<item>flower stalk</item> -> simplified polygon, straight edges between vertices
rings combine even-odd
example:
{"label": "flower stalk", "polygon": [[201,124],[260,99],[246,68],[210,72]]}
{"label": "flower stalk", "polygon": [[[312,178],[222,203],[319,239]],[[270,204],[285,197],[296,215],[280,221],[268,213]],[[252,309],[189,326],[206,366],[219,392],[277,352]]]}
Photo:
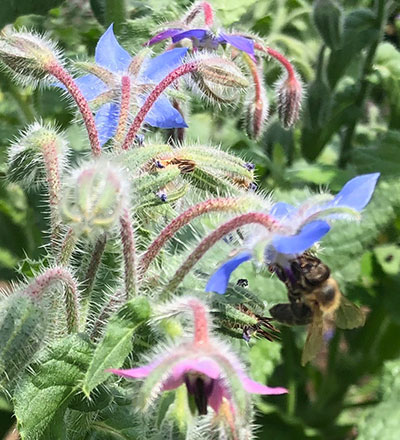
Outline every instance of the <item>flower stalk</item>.
{"label": "flower stalk", "polygon": [[129,149],[143,123],[146,116],[151,109],[153,105],[163,92],[173,83],[182,76],[192,72],[198,70],[200,65],[200,61],[194,61],[189,63],[183,64],[175,69],[164,78],[153,90],[149,95],[133,121],[132,125],[130,127],[123,144],[121,148],[125,150]]}
{"label": "flower stalk", "polygon": [[125,283],[125,291],[127,300],[136,294],[136,282],[137,278],[136,269],[136,254],[134,234],[133,226],[129,210],[125,207],[120,218],[120,234],[123,248]]}
{"label": "flower stalk", "polygon": [[255,212],[248,213],[238,216],[223,224],[202,240],[196,248],[189,256],[186,260],[178,269],[161,294],[165,297],[175,290],[194,266],[210,248],[227,234],[247,224],[259,224],[263,226],[269,231],[279,229],[279,223],[269,215]]}
{"label": "flower stalk", "polygon": [[241,203],[244,201],[240,198],[218,198],[204,201],[193,206],[182,213],[163,229],[156,239],[151,243],[146,252],[141,258],[139,264],[139,275],[143,275],[147,270],[151,263],[165,244],[169,240],[183,227],[189,223],[194,219],[204,214],[213,212],[236,211],[240,209]]}
{"label": "flower stalk", "polygon": [[66,317],[67,329],[68,333],[72,333],[78,331],[79,315],[79,303],[78,298],[79,294],[77,284],[71,273],[65,268],[57,266],[58,267],[51,268],[47,270],[42,274],[36,277],[32,283],[26,287],[25,292],[31,297],[39,299],[43,296],[46,290],[55,283],[61,282],[65,285],[64,294],[64,298]]}
{"label": "flower stalk", "polygon": [[129,76],[125,75],[121,78],[121,94],[120,111],[118,124],[116,132],[114,139],[114,144],[119,147],[123,140],[127,125],[128,121],[130,107],[131,87],[131,81]]}
{"label": "flower stalk", "polygon": [[59,63],[50,63],[47,67],[48,72],[61,82],[66,88],[76,103],[84,121],[88,134],[92,152],[95,156],[99,156],[101,154],[101,150],[98,133],[93,115],[87,100],[85,98],[69,72],[63,68]]}

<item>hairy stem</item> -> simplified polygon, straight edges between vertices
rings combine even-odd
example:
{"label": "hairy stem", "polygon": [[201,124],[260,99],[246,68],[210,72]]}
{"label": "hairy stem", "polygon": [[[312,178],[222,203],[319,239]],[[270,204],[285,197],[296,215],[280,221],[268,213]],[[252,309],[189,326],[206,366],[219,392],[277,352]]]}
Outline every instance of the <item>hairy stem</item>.
{"label": "hairy stem", "polygon": [[88,103],[69,72],[64,69],[60,64],[52,63],[47,66],[48,72],[61,82],[67,89],[76,103],[84,121],[87,130],[92,151],[95,156],[101,155],[101,150],[98,133],[93,115]]}
{"label": "hairy stem", "polygon": [[[166,89],[170,85],[182,76],[197,70],[200,63],[196,61],[187,63],[180,66],[168,74],[152,91],[149,95],[139,111],[130,127],[122,146],[123,149],[129,149],[143,123],[146,116],[151,109],[153,105],[159,97]],[[206,63],[206,60],[202,61]]]}
{"label": "hairy stem", "polygon": [[158,236],[151,244],[145,254],[141,258],[139,264],[139,275],[143,275],[147,270],[149,266],[161,249],[176,233],[178,231],[197,217],[210,212],[221,211],[237,211],[240,207],[242,200],[239,198],[220,198],[216,199],[211,199],[197,204],[185,211],[172,221],[169,225],[164,228]]}
{"label": "hairy stem", "polygon": [[279,52],[269,47],[265,47],[261,44],[255,41],[254,48],[272,57],[278,61],[285,69],[287,72],[289,80],[291,80],[295,78],[295,72],[293,66],[285,56]]}
{"label": "hairy stem", "polygon": [[[360,84],[358,92],[354,100],[354,107],[358,109],[362,108],[369,88],[369,82],[367,78],[371,71],[375,55],[378,45],[382,39],[384,24],[385,24],[386,10],[385,0],[376,0],[375,5],[377,16],[377,21],[379,24],[379,34],[374,42],[370,47],[366,56],[364,62],[360,79]],[[349,159],[352,146],[353,138],[359,117],[354,117],[348,125],[346,131],[342,140],[338,165],[340,168],[344,168]]]}
{"label": "hairy stem", "polygon": [[263,89],[262,78],[259,72],[256,64],[253,60],[247,53],[243,52],[242,55],[245,61],[248,66],[253,79],[254,91],[254,111],[252,117],[252,123],[251,132],[254,138],[256,138],[260,135],[263,124],[264,114],[266,115],[267,113],[264,108],[266,104],[263,94]]}
{"label": "hairy stem", "polygon": [[123,76],[121,82],[121,94],[120,111],[118,124],[116,132],[114,139],[114,143],[118,146],[122,143],[125,133],[127,126],[130,107],[131,88],[130,77],[128,76]]}
{"label": "hairy stem", "polygon": [[66,266],[68,264],[69,260],[70,259],[75,248],[76,242],[77,241],[76,236],[72,229],[70,228],[67,232],[65,236],[61,245],[61,249],[57,260],[57,263],[62,266]]}
{"label": "hairy stem", "polygon": [[191,10],[189,12],[184,20],[185,24],[190,24],[197,15],[202,11],[203,11],[204,15],[204,21],[206,26],[211,26],[213,23],[214,19],[213,10],[211,4],[208,2],[204,1],[199,3],[195,5],[195,7]]}
{"label": "hairy stem", "polygon": [[47,289],[54,284],[60,282],[65,285],[64,293],[64,297],[66,316],[67,327],[68,333],[72,333],[78,331],[79,315],[79,303],[78,298],[79,294],[77,284],[71,273],[63,267],[55,267],[45,271],[44,273],[36,277],[31,284],[27,285],[25,292],[34,298],[41,298]]}
{"label": "hairy stem", "polygon": [[207,310],[204,304],[200,301],[194,298],[191,298],[188,303],[193,313],[194,331],[194,345],[207,345],[209,342],[209,327],[208,323],[209,319],[209,315]]}
{"label": "hairy stem", "polygon": [[128,209],[125,209],[120,218],[120,232],[123,249],[125,279],[125,294],[128,299],[136,294],[136,282],[137,278],[136,273],[136,252],[135,247],[134,232],[130,214]]}
{"label": "hairy stem", "polygon": [[44,144],[42,148],[42,153],[44,161],[46,172],[47,183],[49,195],[50,217],[51,239],[51,243],[53,251],[57,248],[57,241],[60,231],[60,225],[61,221],[59,212],[60,192],[61,185],[60,182],[60,178],[58,154],[55,141],[51,141]]}
{"label": "hairy stem", "polygon": [[107,240],[106,234],[102,234],[97,240],[94,247],[89,264],[85,277],[85,286],[81,296],[82,296],[82,300],[86,303],[90,301],[90,297],[92,292],[96,277],[97,272],[100,265],[101,261],[105,248]]}
{"label": "hairy stem", "polygon": [[259,224],[270,230],[279,229],[279,223],[267,214],[254,212],[238,216],[227,222],[222,225],[202,240],[193,252],[189,256],[186,260],[178,269],[162,293],[164,297],[168,295],[175,290],[194,266],[212,246],[230,232],[235,230],[238,228],[248,224]]}

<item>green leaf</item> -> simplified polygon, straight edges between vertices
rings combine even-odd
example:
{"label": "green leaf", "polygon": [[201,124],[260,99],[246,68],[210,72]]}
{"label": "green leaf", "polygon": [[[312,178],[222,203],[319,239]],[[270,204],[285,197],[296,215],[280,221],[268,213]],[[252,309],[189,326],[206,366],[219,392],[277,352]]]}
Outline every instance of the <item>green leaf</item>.
{"label": "green leaf", "polygon": [[321,152],[325,144],[323,141],[322,131],[329,117],[331,106],[331,92],[329,87],[322,78],[317,78],[309,87],[307,91],[307,100],[305,105],[303,117],[304,125],[302,132],[301,145],[303,156],[310,161],[314,160]]}
{"label": "green leaf", "polygon": [[10,384],[23,370],[32,360],[33,357],[42,344],[45,334],[47,326],[47,322],[45,318],[45,310],[43,305],[26,295],[18,294],[14,294],[9,297],[0,304],[0,383],[6,383]]}
{"label": "green leaf", "polygon": [[71,335],[51,345],[41,357],[34,369],[34,374],[27,374],[19,385],[14,396],[15,404],[15,412],[18,423],[18,427],[22,440],[38,439],[42,438],[47,429],[52,430],[56,424],[58,430],[62,430],[62,415],[71,399],[79,388],[79,383],[82,379],[86,370],[93,352],[92,344],[80,335]]}
{"label": "green leaf", "polygon": [[383,401],[365,412],[358,425],[358,434],[357,439],[362,440],[372,440],[376,439],[397,440],[399,435],[400,429],[400,364],[399,360],[395,360],[386,362],[381,376],[380,385]]}
{"label": "green leaf", "polygon": [[328,79],[332,89],[345,72],[350,63],[352,62],[362,49],[375,42],[379,35],[379,24],[372,10],[361,8],[350,12],[345,19],[343,36],[342,41],[342,46],[338,49],[331,52],[327,68]]}
{"label": "green leaf", "polygon": [[343,22],[342,11],[339,5],[334,0],[317,0],[314,5],[313,18],[316,26],[326,45],[332,49],[336,49],[340,47],[341,40],[343,29]]}
{"label": "green leaf", "polygon": [[84,379],[82,383],[82,388],[84,393],[89,396],[92,390],[107,379],[110,374],[104,370],[111,368],[120,368],[132,349],[132,337],[136,329],[142,324],[149,319],[151,311],[148,301],[144,298],[135,298],[125,304],[117,314],[110,321],[106,329],[104,338],[99,344],[96,349],[94,355]]}
{"label": "green leaf", "polygon": [[17,17],[21,15],[36,14],[43,15],[47,13],[47,11],[61,4],[64,0],[2,0],[1,4],[0,15],[0,28],[9,23],[13,23]]}

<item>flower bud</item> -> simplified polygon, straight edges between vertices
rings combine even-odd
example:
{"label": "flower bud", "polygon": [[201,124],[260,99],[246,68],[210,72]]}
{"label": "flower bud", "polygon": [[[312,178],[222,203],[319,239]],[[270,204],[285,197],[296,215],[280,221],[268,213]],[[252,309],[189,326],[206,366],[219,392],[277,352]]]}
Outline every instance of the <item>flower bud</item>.
{"label": "flower bud", "polygon": [[126,195],[127,191],[121,171],[107,162],[99,161],[82,168],[73,173],[64,189],[64,195],[62,199],[61,211],[61,215],[64,221],[76,231],[77,235],[84,235],[95,237],[114,226],[120,217],[124,203],[127,199]]}
{"label": "flower bud", "polygon": [[48,72],[50,66],[55,63],[60,64],[60,54],[54,43],[44,37],[34,33],[25,31],[17,31],[11,30],[4,35],[0,40],[0,59],[7,68],[14,76],[15,79],[24,85],[29,84],[37,85],[37,83],[45,81],[49,82],[51,77]]}
{"label": "flower bud", "polygon": [[18,182],[29,188],[34,184],[41,184],[48,180],[48,175],[46,178],[46,171],[60,174],[65,165],[68,152],[67,142],[63,136],[54,127],[49,124],[43,124],[39,122],[35,122],[25,130],[22,134],[11,146],[8,153],[8,161],[9,165],[7,173],[7,178],[12,182]]}
{"label": "flower bud", "polygon": [[298,120],[300,111],[303,92],[302,84],[297,74],[292,74],[294,75],[285,76],[275,84],[278,106],[278,112],[279,118],[284,127],[288,129],[294,125]]}
{"label": "flower bud", "polygon": [[236,65],[231,61],[227,59],[206,53],[198,55],[194,59],[200,64],[197,70],[190,75],[192,80],[191,85],[193,90],[202,96],[213,102],[233,102],[238,99],[243,88],[247,87],[249,83],[247,79]]}

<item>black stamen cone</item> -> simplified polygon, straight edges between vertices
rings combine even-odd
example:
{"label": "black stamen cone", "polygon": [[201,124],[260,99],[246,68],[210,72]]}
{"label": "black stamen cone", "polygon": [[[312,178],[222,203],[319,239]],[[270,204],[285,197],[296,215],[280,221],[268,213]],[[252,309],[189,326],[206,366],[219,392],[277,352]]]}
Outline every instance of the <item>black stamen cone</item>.
{"label": "black stamen cone", "polygon": [[206,381],[201,377],[191,377],[185,376],[185,383],[187,387],[188,392],[194,396],[195,403],[197,408],[200,415],[206,415],[207,413],[208,400],[211,395],[213,388],[214,384],[214,380],[210,379]]}

